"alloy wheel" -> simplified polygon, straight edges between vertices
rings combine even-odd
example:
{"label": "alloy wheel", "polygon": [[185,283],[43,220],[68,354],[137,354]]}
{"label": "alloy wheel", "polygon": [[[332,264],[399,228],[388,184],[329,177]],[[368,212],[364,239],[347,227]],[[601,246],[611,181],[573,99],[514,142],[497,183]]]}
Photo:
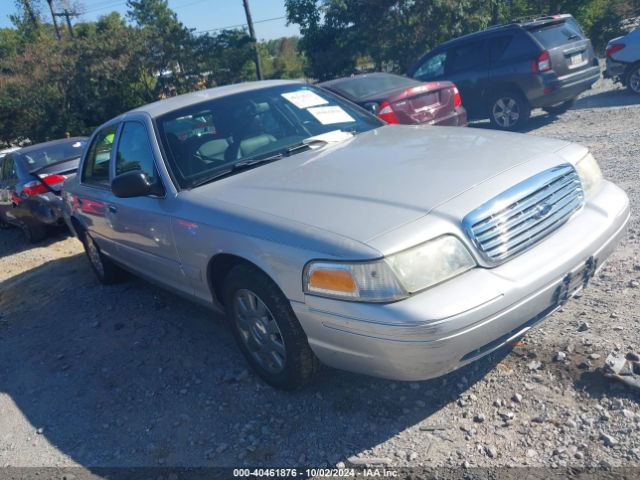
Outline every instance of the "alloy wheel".
{"label": "alloy wheel", "polygon": [[263,301],[253,292],[247,289],[240,289],[234,294],[233,307],[234,319],[244,345],[251,355],[260,366],[270,373],[274,374],[284,370],[286,358],[286,350],[282,333],[273,315]]}
{"label": "alloy wheel", "polygon": [[520,109],[516,100],[511,97],[502,97],[497,99],[492,108],[492,114],[495,121],[501,128],[511,128],[517,123],[520,117]]}

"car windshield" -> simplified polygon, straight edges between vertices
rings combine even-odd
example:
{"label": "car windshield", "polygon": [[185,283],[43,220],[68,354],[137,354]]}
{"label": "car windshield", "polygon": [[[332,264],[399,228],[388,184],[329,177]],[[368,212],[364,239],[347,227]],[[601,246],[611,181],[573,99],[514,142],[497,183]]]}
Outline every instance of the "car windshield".
{"label": "car windshield", "polygon": [[421,83],[415,80],[397,75],[386,74],[380,75],[369,75],[344,79],[332,82],[327,87],[340,93],[357,101],[363,99],[377,95],[381,93],[396,90],[409,88],[421,85]]}
{"label": "car windshield", "polygon": [[173,176],[181,188],[192,188],[222,175],[238,166],[260,165],[256,160],[288,155],[306,150],[305,139],[341,130],[355,134],[383,126],[384,122],[334,95],[318,88],[301,84],[292,84],[260,89],[202,102],[164,115],[156,119],[157,129]]}
{"label": "car windshield", "polygon": [[35,171],[56,163],[71,159],[80,157],[86,144],[86,139],[69,139],[68,141],[58,142],[51,144],[45,144],[41,147],[36,146],[28,148],[20,156],[29,171]]}

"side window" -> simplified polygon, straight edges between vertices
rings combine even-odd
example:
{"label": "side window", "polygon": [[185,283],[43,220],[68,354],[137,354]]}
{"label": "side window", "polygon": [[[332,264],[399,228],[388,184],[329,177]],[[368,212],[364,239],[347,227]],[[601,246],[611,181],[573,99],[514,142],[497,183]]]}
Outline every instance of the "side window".
{"label": "side window", "polygon": [[429,79],[438,77],[444,75],[445,71],[445,66],[448,56],[447,52],[442,52],[426,59],[424,63],[413,73],[413,78],[424,79]]}
{"label": "side window", "polygon": [[476,69],[486,64],[485,42],[483,41],[469,43],[456,47],[451,53],[447,66],[447,74],[451,74]]}
{"label": "side window", "polygon": [[116,175],[131,171],[141,171],[145,173],[151,183],[155,183],[158,177],[154,162],[154,157],[150,146],[146,128],[141,123],[135,122],[128,122],[124,124],[120,137],[116,155]]}
{"label": "side window", "polygon": [[504,36],[494,37],[489,40],[489,50],[491,63],[493,64],[501,60],[505,51],[510,44],[513,38],[511,35]]}
{"label": "side window", "polygon": [[89,148],[83,168],[81,180],[83,183],[109,187],[109,167],[115,134],[119,125],[112,125],[104,129],[97,134]]}

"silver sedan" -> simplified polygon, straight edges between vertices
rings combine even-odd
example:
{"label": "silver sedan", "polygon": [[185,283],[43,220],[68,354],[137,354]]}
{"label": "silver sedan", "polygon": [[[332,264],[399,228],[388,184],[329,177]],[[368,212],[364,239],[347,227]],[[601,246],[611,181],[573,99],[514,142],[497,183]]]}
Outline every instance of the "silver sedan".
{"label": "silver sedan", "polygon": [[153,103],[117,117],[96,130],[83,157],[78,175],[64,183],[66,220],[84,244],[93,269],[102,282],[115,282],[125,269],[211,307],[224,310],[241,351],[258,374],[276,388],[295,388],[309,381],[322,364],[374,376],[416,381],[442,375],[485,355],[525,333],[588,284],[624,234],[630,207],[625,192],[603,178],[597,163],[585,147],[563,141],[475,129],[388,125],[361,109],[325,91],[297,82],[271,81],[216,88]]}

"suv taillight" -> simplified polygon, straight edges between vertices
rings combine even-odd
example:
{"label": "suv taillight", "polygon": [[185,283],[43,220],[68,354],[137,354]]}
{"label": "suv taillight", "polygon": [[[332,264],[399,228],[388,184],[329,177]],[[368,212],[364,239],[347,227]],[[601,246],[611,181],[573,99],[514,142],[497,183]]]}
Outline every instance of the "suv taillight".
{"label": "suv taillight", "polygon": [[532,73],[539,73],[551,70],[552,69],[550,56],[548,51],[543,51],[532,61],[531,66]]}
{"label": "suv taillight", "polygon": [[390,103],[387,101],[383,101],[380,105],[378,113],[378,117],[389,123],[397,124],[400,123],[395,113],[392,108]]}
{"label": "suv taillight", "polygon": [[621,50],[625,48],[627,46],[624,44],[617,44],[615,43],[608,46],[607,47],[605,51],[606,56],[610,57],[611,56]]}
{"label": "suv taillight", "polygon": [[52,174],[42,178],[42,182],[36,180],[28,182],[23,185],[23,192],[25,196],[32,196],[40,194],[46,193],[51,190],[46,186],[48,186],[54,189],[59,190],[65,180],[64,176],[56,174]]}
{"label": "suv taillight", "polygon": [[454,93],[454,108],[458,108],[461,107],[462,103],[461,96],[459,91],[457,87],[454,85],[453,89]]}

